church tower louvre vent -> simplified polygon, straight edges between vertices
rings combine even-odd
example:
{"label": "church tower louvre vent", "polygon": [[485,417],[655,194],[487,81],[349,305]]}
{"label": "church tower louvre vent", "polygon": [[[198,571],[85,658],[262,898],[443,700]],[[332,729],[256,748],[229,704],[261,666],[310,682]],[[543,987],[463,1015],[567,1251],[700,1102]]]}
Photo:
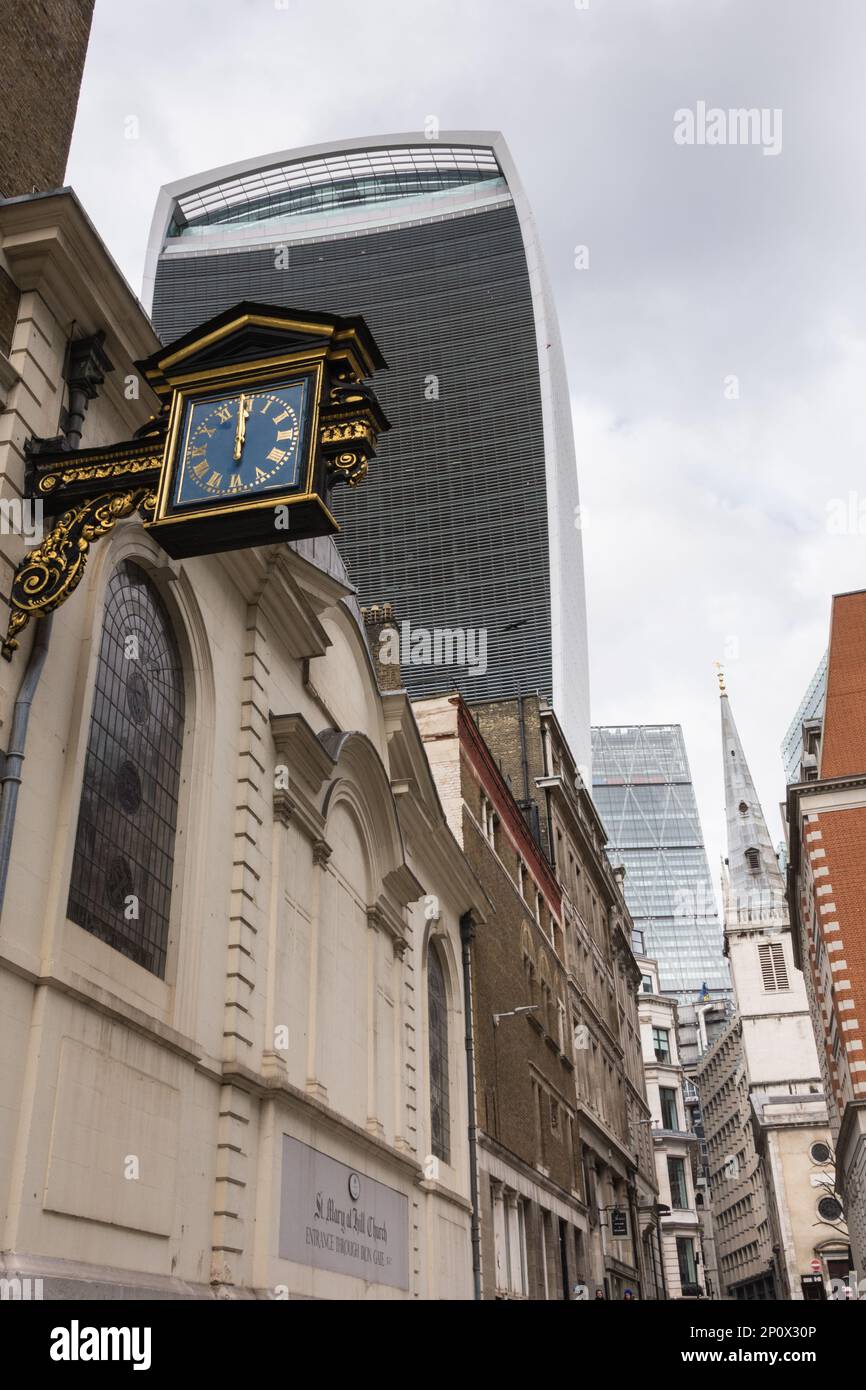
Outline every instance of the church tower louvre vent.
{"label": "church tower louvre vent", "polygon": [[770,992],[789,989],[789,984],[782,943],[768,943],[759,945],[759,956],[765,992]]}

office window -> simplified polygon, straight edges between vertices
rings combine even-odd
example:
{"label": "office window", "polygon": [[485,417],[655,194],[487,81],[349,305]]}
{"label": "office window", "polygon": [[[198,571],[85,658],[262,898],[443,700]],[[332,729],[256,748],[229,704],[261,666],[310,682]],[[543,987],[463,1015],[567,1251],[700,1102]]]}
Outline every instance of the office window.
{"label": "office window", "polygon": [[669,1181],[671,1194],[671,1205],[673,1209],[685,1210],[689,1207],[685,1165],[685,1161],[678,1157],[669,1157],[667,1161]]}
{"label": "office window", "polygon": [[444,973],[436,950],[432,946],[428,954],[428,1009],[431,1128],[432,1154],[446,1162],[450,1161],[449,1065],[448,1042],[447,997]]}
{"label": "office window", "polygon": [[679,1130],[677,1102],[677,1091],[673,1088],[660,1087],[659,1091],[661,1111],[662,1128],[668,1130]]}
{"label": "office window", "polygon": [[87,745],[67,909],[68,918],[160,978],[164,977],[169,929],[185,707],[181,661],[166,608],[143,568],[125,561],[108,582]]}
{"label": "office window", "polygon": [[662,1062],[670,1061],[669,1030],[661,1028],[653,1028],[652,1032],[654,1053],[657,1061]]}

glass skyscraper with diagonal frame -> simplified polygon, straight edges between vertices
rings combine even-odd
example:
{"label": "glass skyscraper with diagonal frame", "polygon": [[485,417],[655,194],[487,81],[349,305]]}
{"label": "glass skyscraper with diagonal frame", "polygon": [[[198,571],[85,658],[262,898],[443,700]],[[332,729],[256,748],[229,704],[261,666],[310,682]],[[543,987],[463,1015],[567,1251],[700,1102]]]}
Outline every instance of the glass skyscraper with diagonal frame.
{"label": "glass skyscraper with diagonal frame", "polygon": [[624,889],[641,953],[658,960],[661,989],[686,1004],[701,996],[720,999],[730,996],[731,984],[723,947],[723,938],[682,731],[680,725],[600,726],[592,730],[593,764],[593,796],[608,835],[608,852],[612,862],[625,867]]}

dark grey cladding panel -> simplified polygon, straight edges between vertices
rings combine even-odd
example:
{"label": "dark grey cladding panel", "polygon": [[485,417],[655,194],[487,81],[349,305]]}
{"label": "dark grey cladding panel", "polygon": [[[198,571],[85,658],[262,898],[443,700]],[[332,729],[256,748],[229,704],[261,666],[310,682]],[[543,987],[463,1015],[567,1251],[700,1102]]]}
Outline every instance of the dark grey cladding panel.
{"label": "dark grey cladding panel", "polygon": [[[153,317],[163,341],[171,340],[204,319],[244,298],[315,310],[364,315],[391,368],[376,379],[375,388],[393,425],[362,488],[337,490],[332,501],[343,531],[337,542],[363,603],[392,602],[399,620],[424,628],[487,629],[487,673],[471,675],[457,666],[408,666],[403,672],[411,694],[459,688],[472,699],[537,689],[551,694],[551,632],[544,446],[536,343],[529,281],[518,218],[511,206],[454,219],[288,248],[288,268],[277,269],[278,232],[272,249],[161,260],[157,275]],[[430,377],[438,377],[439,400],[425,398]],[[527,626],[508,634],[502,628],[523,618]]]}

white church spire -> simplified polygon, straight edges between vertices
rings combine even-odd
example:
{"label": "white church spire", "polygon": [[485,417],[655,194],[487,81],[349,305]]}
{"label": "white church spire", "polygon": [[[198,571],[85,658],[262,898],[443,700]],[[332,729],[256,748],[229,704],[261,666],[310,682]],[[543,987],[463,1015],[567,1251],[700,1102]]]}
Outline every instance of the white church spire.
{"label": "white church spire", "polygon": [[723,875],[726,922],[763,921],[773,922],[785,917],[785,884],[734,719],[723,675],[719,673],[727,832],[727,854]]}

